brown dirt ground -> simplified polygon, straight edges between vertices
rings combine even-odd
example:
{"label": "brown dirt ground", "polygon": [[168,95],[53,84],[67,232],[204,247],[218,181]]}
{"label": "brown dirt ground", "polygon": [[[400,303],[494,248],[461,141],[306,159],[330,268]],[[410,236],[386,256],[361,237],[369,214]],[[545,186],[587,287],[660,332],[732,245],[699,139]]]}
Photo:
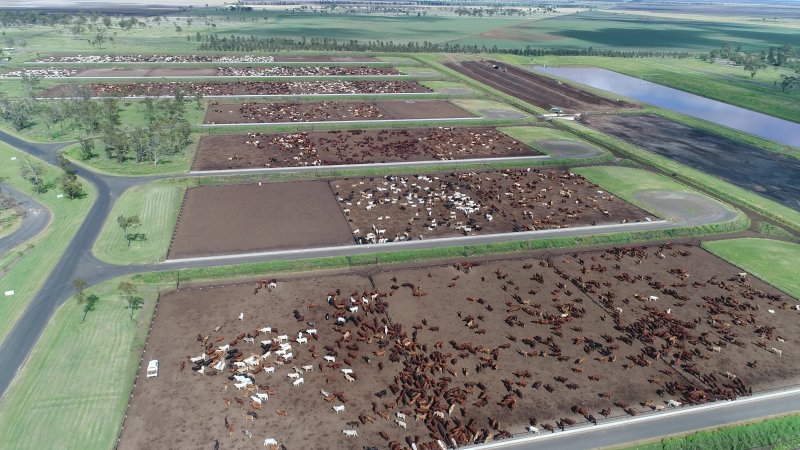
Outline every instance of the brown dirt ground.
{"label": "brown dirt ground", "polygon": [[198,187],[187,190],[168,256],[173,259],[188,257],[273,250],[311,246],[344,245],[354,241],[326,182],[313,181],[275,183]]}
{"label": "brown dirt ground", "polygon": [[362,76],[387,75],[396,75],[401,73],[392,67],[342,66],[290,66],[248,67],[226,66],[218,68],[134,68],[130,67],[120,68],[94,68],[81,71],[73,76],[82,77],[140,77],[215,76],[221,75],[232,76],[296,76],[300,75],[307,76],[341,76],[358,75]]}
{"label": "brown dirt ground", "polygon": [[459,159],[539,155],[537,151],[493,128],[483,127],[440,127],[434,128],[380,130],[376,129],[293,133],[253,133],[229,135],[210,135],[201,137],[192,167],[194,171],[209,170],[261,168],[266,167],[291,167],[321,165],[359,164],[405,161],[450,160]]}
{"label": "brown dirt ground", "polygon": [[[223,448],[253,448],[271,436],[290,449],[388,447],[380,432],[405,445],[405,437],[429,443],[434,411],[444,411],[443,426],[452,437],[469,428],[464,441],[519,432],[535,417],[540,428],[562,419],[585,420],[573,407],[600,420],[604,409],[613,417],[625,414],[619,404],[638,414],[673,399],[689,402],[688,395],[712,394],[709,375],[713,373],[719,387],[729,382],[723,373],[734,372],[753,391],[797,383],[800,353],[795,342],[800,331],[799,312],[781,307],[796,302],[758,280],[730,281],[740,270],[695,247],[666,245],[624,250],[598,251],[549,258],[490,261],[379,271],[370,277],[358,275],[323,275],[277,280],[277,287],[253,293],[254,283],[185,289],[162,296],[121,440],[120,449],[211,447],[216,438]],[[292,336],[308,328],[311,321],[319,334],[306,344],[291,343],[294,359],[284,366],[276,366],[273,354],[253,368],[275,366],[275,373],[252,373],[259,392],[274,391],[259,410],[250,404],[246,390],[237,391],[228,380],[229,369],[212,376],[195,374],[187,357],[211,352],[196,338],[208,336],[210,348],[229,343],[243,354],[233,360],[264,353],[257,342],[284,334]],[[674,288],[689,298],[679,302],[662,293],[657,302],[639,301],[632,294],[653,295],[652,281],[669,285],[686,283]],[[670,362],[685,349],[706,381],[701,381]],[[744,347],[728,344],[718,354],[700,341],[703,335],[713,345],[734,333]],[[335,355],[338,368],[352,368],[356,381],[349,384],[339,370],[322,360],[325,353]],[[286,374],[308,363],[315,368],[303,373],[304,384],[295,388]],[[345,410],[337,415],[331,408],[342,400],[325,401],[319,390],[343,394]],[[143,378],[148,359],[160,359],[161,369],[157,379]],[[661,350],[660,359],[644,356],[645,365],[633,364],[628,357],[650,351],[651,346]],[[640,324],[662,336],[650,339],[648,333],[631,336],[628,324]],[[581,292],[576,277],[600,282],[597,292]],[[621,316],[604,304],[606,291],[616,293],[614,301],[624,309]],[[407,414],[407,431],[390,421],[399,410]],[[761,341],[784,350],[781,358],[753,344]],[[242,333],[255,335],[254,345],[234,339]],[[690,267],[687,281],[668,270]],[[512,394],[517,399],[512,410],[499,403]],[[342,429],[358,429],[359,438],[344,438]],[[360,309],[354,313],[346,312],[352,294]],[[361,295],[380,294],[365,306]],[[243,419],[249,410],[259,414],[253,422]],[[274,329],[270,335],[255,332],[266,325]],[[343,326],[334,323],[337,316],[349,318]],[[449,403],[457,404],[450,417],[447,412]],[[226,417],[233,429],[230,437],[225,426]],[[414,411],[422,413],[423,421],[414,420]],[[746,366],[745,361],[756,361],[757,369]],[[671,343],[673,332],[684,337]],[[493,431],[492,418],[500,418]],[[325,301],[333,293],[332,306]]]}
{"label": "brown dirt ground", "polygon": [[[382,236],[389,241],[423,238],[524,231],[643,220],[647,213],[601,190],[581,177],[564,171],[529,169],[507,169],[501,171],[457,173],[442,175],[332,180],[331,187],[345,214],[352,230],[360,243],[371,243]],[[459,207],[470,207],[471,200],[473,210],[459,210]],[[372,224],[385,232],[375,232]],[[367,233],[373,233],[373,238],[368,238]]]}
{"label": "brown dirt ground", "polygon": [[[615,101],[577,88],[550,78],[542,76],[502,63],[494,61],[479,62],[474,60],[464,62],[455,62],[444,64],[449,67],[476,80],[510,95],[544,109],[549,109],[555,106],[560,107],[569,113],[576,113],[588,111],[604,111],[636,107],[632,104],[624,101]],[[494,64],[499,65],[500,69],[492,69]]]}
{"label": "brown dirt ground", "polygon": [[[80,86],[88,89],[92,96],[153,96],[172,95],[177,89],[190,97],[199,93],[206,96],[267,95],[331,94],[371,94],[394,93],[423,93],[433,91],[415,81],[396,80],[380,81],[338,80],[334,81],[256,81],[242,80],[225,82],[190,82],[186,81],[166,82],[106,83],[91,83]],[[41,97],[69,97],[74,86],[61,84],[47,89],[41,93]]]}
{"label": "brown dirt ground", "polygon": [[399,119],[456,118],[475,117],[475,115],[453,104],[443,100],[408,100],[398,101],[348,102],[342,101],[255,103],[231,104],[210,103],[203,123],[210,124],[292,122],[370,120],[395,120]]}

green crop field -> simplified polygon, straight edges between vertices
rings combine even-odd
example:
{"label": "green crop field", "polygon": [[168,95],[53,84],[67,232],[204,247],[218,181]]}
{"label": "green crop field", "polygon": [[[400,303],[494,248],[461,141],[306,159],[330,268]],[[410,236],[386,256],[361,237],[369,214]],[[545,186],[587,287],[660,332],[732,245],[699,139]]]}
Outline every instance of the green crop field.
{"label": "green crop field", "polygon": [[800,277],[798,277],[798,263],[800,259],[800,244],[768,239],[743,238],[703,242],[703,247],[715,254],[770,284],[777,287],[796,298],[800,300]]}
{"label": "green crop field", "polygon": [[54,314],[26,364],[0,402],[0,448],[37,450],[46,448],[107,450],[114,446],[154,309],[157,292],[155,288],[141,287],[139,294],[145,301],[143,309],[134,314],[135,321],[130,319],[125,300],[119,297],[117,286],[120,280],[113,280],[87,289],[87,293],[95,293],[100,297],[96,311],[89,313],[84,323],[80,323],[83,307],[71,298]]}
{"label": "green crop field", "polygon": [[[4,338],[42,285],[82,223],[94,200],[96,194],[92,186],[83,182],[87,194],[83,199],[70,200],[56,197],[58,191],[54,189],[42,194],[33,194],[30,182],[21,178],[19,164],[9,160],[12,156],[20,160],[25,154],[0,142],[0,177],[5,178],[6,182],[40,202],[52,212],[52,221],[46,230],[21,247],[0,258],[0,291],[15,290],[15,295],[11,297],[4,297],[0,304],[0,342]],[[48,165],[47,180],[53,180],[57,175],[58,169]]]}
{"label": "green crop field", "polygon": [[[185,188],[172,184],[155,182],[133,187],[124,193],[116,202],[94,246],[93,252],[97,258],[103,261],[116,264],[151,263],[165,259],[182,201]],[[124,233],[117,223],[117,218],[121,215],[125,216],[140,215],[141,225],[128,231],[135,233],[144,233],[147,240],[128,243]]]}

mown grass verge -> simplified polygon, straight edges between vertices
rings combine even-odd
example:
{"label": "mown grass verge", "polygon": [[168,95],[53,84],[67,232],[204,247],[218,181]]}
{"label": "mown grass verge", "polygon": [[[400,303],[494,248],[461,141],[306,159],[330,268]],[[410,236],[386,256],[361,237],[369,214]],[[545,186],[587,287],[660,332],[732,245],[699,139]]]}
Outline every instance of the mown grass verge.
{"label": "mown grass verge", "polygon": [[[2,297],[0,304],[0,342],[5,337],[44,282],[74,236],[92,205],[97,195],[92,185],[84,181],[85,197],[78,199],[57,198],[57,189],[52,189],[43,194],[34,194],[30,183],[21,177],[19,164],[23,157],[28,157],[32,162],[37,159],[0,142],[0,177],[4,177],[7,183],[40,202],[52,212],[51,223],[44,231],[13,251],[0,258],[0,292],[15,290],[14,296]],[[60,171],[48,164],[45,179],[49,182],[54,182]],[[11,157],[16,157],[17,161],[11,161]]]}
{"label": "mown grass verge", "polygon": [[752,238],[742,238],[702,242],[703,248],[735,265],[743,270],[776,287],[799,300],[800,298],[800,279],[798,275],[797,264],[800,259],[800,244],[768,239]]}
{"label": "mown grass verge", "polygon": [[114,447],[152,318],[158,294],[158,286],[139,286],[139,294],[145,301],[143,309],[135,313],[134,320],[130,319],[126,301],[119,297],[117,286],[120,280],[112,280],[86,289],[88,293],[94,293],[100,297],[96,310],[88,314],[84,323],[80,323],[83,307],[71,298],[55,312],[25,365],[0,401],[0,448],[37,450],[47,448],[108,450]]}
{"label": "mown grass verge", "polygon": [[[93,248],[94,255],[102,261],[114,264],[151,263],[165,259],[171,240],[184,194],[185,188],[169,183],[154,182],[133,187],[122,194],[115,204]],[[128,217],[138,214],[142,225],[128,229],[128,233],[143,233],[146,239],[128,242],[125,232],[118,226],[117,219],[121,215]]]}
{"label": "mown grass verge", "polygon": [[713,430],[702,431],[683,436],[666,438],[656,442],[627,447],[628,450],[745,450],[758,448],[776,450],[791,450],[800,447],[800,415],[792,415],[783,417],[773,418],[754,423],[725,427]]}

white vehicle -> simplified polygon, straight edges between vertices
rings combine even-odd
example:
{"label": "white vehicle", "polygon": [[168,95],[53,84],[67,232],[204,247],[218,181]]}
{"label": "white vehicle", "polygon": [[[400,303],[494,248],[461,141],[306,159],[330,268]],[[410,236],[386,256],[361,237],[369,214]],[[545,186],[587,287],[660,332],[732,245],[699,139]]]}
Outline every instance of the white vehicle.
{"label": "white vehicle", "polygon": [[159,365],[159,361],[157,360],[150,360],[147,367],[146,376],[147,378],[156,377],[158,374]]}

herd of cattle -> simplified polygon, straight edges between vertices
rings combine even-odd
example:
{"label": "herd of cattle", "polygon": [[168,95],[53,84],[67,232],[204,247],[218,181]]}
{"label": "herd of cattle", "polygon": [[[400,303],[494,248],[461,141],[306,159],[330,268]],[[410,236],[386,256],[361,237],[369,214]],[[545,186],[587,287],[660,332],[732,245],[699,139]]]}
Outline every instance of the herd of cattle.
{"label": "herd of cattle", "polygon": [[402,73],[391,67],[357,66],[282,66],[260,67],[245,67],[227,66],[218,68],[217,75],[222,76],[250,77],[269,76],[376,76],[399,75]]}
{"label": "herd of cattle", "polygon": [[[505,438],[523,428],[532,433],[562,429],[582,421],[593,423],[618,411],[631,414],[752,394],[752,385],[779,375],[774,370],[786,361],[777,345],[790,341],[789,331],[775,328],[796,321],[795,308],[780,293],[728,267],[711,267],[691,246],[664,245],[651,247],[623,248],[543,260],[516,261],[507,266],[490,262],[454,264],[455,276],[441,279],[442,271],[430,271],[427,276],[400,271],[377,278],[373,291],[345,293],[337,289],[294,310],[290,317],[270,316],[271,327],[240,314],[241,330],[214,329],[197,336],[198,355],[180,363],[180,371],[189,363],[197,374],[220,375],[226,408],[239,408],[246,422],[264,419],[268,414],[287,415],[301,412],[269,408],[273,397],[290,394],[295,402],[316,396],[316,402],[345,436],[391,447],[444,448]],[[268,446],[286,443],[274,427],[263,443]],[[279,288],[277,284],[261,280],[252,294]],[[226,415],[224,424],[229,434],[236,431]],[[464,298],[446,292],[476,292]],[[256,423],[241,432],[251,435]],[[637,293],[628,295],[632,282]]]}
{"label": "herd of cattle", "polygon": [[[230,117],[235,121],[262,123],[277,122],[307,122],[323,120],[347,120],[351,119],[372,120],[384,118],[384,114],[375,103],[365,102],[348,102],[323,101],[310,103],[290,102],[262,103],[243,103],[239,105],[222,105],[212,102],[208,109],[211,113],[231,116],[239,113],[239,117]],[[236,109],[225,110],[226,106]],[[207,123],[216,123],[207,119]]]}
{"label": "herd of cattle", "polygon": [[334,194],[349,222],[357,242],[362,244],[404,241],[444,235],[473,235],[482,233],[531,231],[600,223],[619,223],[642,220],[645,216],[642,211],[597,188],[581,176],[562,170],[538,170],[529,168],[482,172],[451,173],[444,175],[421,175],[406,177],[390,176],[367,179],[344,179],[331,182]]}
{"label": "herd of cattle", "polygon": [[273,63],[275,60],[273,56],[267,56],[245,55],[237,56],[215,55],[63,55],[57,56],[42,57],[35,61],[39,62],[78,63]]}
{"label": "herd of cattle", "polygon": [[[126,83],[93,83],[86,85],[93,96],[157,96],[172,95],[178,91],[186,95],[220,96],[227,95],[270,95],[337,94],[378,94],[401,93],[418,93],[431,92],[430,89],[414,81],[393,80],[389,81],[373,81],[337,80],[335,81],[304,81],[300,82],[256,81],[234,81],[225,83],[215,82],[148,82]],[[53,95],[51,91],[44,96]]]}

